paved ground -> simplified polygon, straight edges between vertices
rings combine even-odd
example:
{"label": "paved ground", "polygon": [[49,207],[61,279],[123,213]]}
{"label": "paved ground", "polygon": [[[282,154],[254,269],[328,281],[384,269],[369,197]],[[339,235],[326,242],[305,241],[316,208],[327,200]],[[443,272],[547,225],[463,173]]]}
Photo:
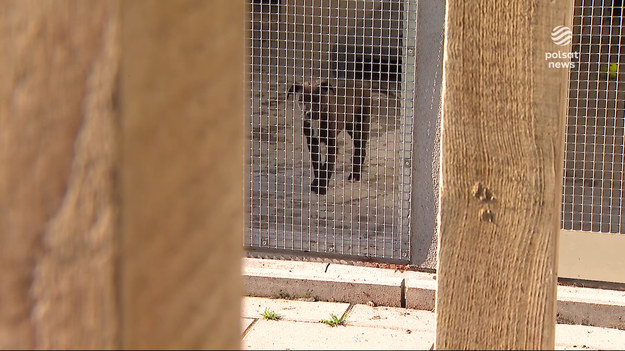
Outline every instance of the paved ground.
{"label": "paved ground", "polygon": [[[367,305],[339,303],[303,301],[248,297],[244,297],[242,312],[242,349],[423,349],[427,350],[431,347],[434,339],[434,312],[402,308],[382,307],[372,307]],[[556,330],[556,349],[565,350],[587,349],[604,350],[612,350],[625,349],[625,331],[614,329],[587,326],[558,324]],[[340,317],[346,314],[345,326],[331,327],[319,321],[323,319],[331,319],[330,313]],[[264,320],[261,315],[266,309],[276,312],[282,318],[276,321]]]}

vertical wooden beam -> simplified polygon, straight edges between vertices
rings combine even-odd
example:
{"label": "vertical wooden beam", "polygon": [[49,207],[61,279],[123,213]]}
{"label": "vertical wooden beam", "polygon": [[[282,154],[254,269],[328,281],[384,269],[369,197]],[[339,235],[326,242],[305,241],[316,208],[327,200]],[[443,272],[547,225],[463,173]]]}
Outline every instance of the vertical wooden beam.
{"label": "vertical wooden beam", "polygon": [[0,1],[0,153],[0,349],[21,349],[112,348],[118,345],[118,320],[115,276],[119,203],[116,193],[117,150],[118,132],[114,99],[119,66],[118,1],[47,0],[25,1]]}
{"label": "vertical wooden beam", "polygon": [[544,54],[555,51],[570,52],[570,46],[556,46],[551,39],[552,29],[558,25],[572,26],[572,1],[477,1],[447,0],[442,139],[439,258],[438,266],[437,323],[436,349],[554,349],[557,266],[557,248],[560,212],[564,121],[566,111],[567,69],[548,68]]}
{"label": "vertical wooden beam", "polygon": [[43,0],[0,0],[0,163],[0,349],[185,348],[239,348],[240,263],[243,203],[244,68],[244,2],[223,0],[199,1],[123,1]]}
{"label": "vertical wooden beam", "polygon": [[243,208],[245,81],[245,2],[241,0],[135,0],[122,2],[122,152],[123,243],[122,298],[123,345],[127,348],[238,348],[240,337],[240,259],[242,255]]}

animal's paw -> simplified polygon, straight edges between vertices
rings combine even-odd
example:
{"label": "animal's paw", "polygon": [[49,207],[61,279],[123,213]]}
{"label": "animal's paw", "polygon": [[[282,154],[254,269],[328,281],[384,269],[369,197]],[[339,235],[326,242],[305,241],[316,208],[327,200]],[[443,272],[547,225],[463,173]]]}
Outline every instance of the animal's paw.
{"label": "animal's paw", "polygon": [[327,191],[327,188],[325,182],[321,181],[321,183],[318,179],[314,179],[311,185],[311,191],[316,194],[321,195],[325,195]]}
{"label": "animal's paw", "polygon": [[314,194],[318,194],[319,192],[319,188],[318,184],[311,184],[311,192],[316,193]]}
{"label": "animal's paw", "polygon": [[318,185],[311,185],[311,191],[316,194],[321,195],[326,195],[327,189],[326,187],[322,187]]}
{"label": "animal's paw", "polygon": [[353,173],[349,175],[348,178],[349,181],[360,181],[360,173]]}

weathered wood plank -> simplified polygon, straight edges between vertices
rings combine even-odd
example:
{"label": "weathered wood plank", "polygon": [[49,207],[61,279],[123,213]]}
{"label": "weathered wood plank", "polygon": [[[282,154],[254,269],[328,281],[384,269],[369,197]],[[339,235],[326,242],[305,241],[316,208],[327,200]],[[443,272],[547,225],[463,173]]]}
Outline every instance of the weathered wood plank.
{"label": "weathered wood plank", "polygon": [[[66,0],[2,1],[0,7],[0,136],[0,348],[235,348],[239,345],[240,266],[243,202],[244,66],[244,1],[134,1],[130,2]],[[119,90],[120,69],[124,89]]]}
{"label": "weathered wood plank", "polygon": [[239,311],[241,291],[240,270],[243,226],[245,75],[245,2],[226,0],[135,0],[122,2],[122,132],[123,256],[124,263],[122,283],[123,345],[128,348],[237,348],[240,342]]}
{"label": "weathered wood plank", "polygon": [[545,52],[570,51],[570,46],[559,47],[550,40],[551,30],[558,25],[572,25],[572,1],[469,1],[447,0],[444,72],[444,96],[442,142],[442,170],[437,307],[437,349],[554,349],[557,266],[557,246],[560,213],[564,120],[566,109],[567,70],[546,67]]}
{"label": "weathered wood plank", "polygon": [[47,0],[25,1],[0,2],[0,167],[0,349],[33,348],[111,348],[116,346],[119,335],[115,278],[115,265],[119,204],[116,194],[117,149],[118,133],[114,97],[119,64],[118,15],[117,1]]}

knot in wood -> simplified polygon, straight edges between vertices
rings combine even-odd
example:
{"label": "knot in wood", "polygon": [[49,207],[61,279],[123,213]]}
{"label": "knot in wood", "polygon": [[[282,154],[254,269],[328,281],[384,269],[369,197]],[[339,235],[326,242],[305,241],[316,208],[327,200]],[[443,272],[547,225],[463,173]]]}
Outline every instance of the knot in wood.
{"label": "knot in wood", "polygon": [[487,202],[493,200],[494,198],[493,194],[492,193],[489,188],[483,185],[479,182],[478,182],[473,185],[473,186],[471,190],[472,195],[479,200],[483,202]]}
{"label": "knot in wood", "polygon": [[490,222],[491,224],[494,220],[494,212],[489,209],[487,209],[481,208],[479,212],[479,217],[481,221]]}

